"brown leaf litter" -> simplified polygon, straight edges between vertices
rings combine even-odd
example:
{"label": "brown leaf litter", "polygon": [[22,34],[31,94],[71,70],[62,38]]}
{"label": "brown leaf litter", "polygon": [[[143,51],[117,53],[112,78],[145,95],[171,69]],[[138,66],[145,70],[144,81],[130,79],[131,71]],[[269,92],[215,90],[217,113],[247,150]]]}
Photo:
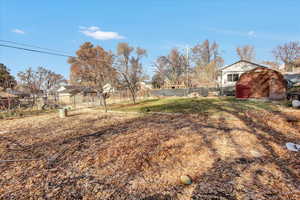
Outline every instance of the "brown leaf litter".
{"label": "brown leaf litter", "polygon": [[[170,115],[106,114],[91,110],[84,110],[73,112],[69,118],[59,119],[57,114],[53,114],[0,121],[1,132],[0,137],[0,160],[37,159],[33,160],[14,162],[0,162],[0,199],[145,199],[290,199],[300,199],[300,169],[299,152],[290,152],[283,145],[287,142],[300,143],[299,127],[295,123],[295,118],[291,123],[286,113],[252,112],[243,113],[229,111],[238,120],[217,119],[199,115]],[[180,181],[181,175],[188,175],[194,182],[190,185],[183,185]],[[300,118],[300,114],[294,113],[296,120]]]}

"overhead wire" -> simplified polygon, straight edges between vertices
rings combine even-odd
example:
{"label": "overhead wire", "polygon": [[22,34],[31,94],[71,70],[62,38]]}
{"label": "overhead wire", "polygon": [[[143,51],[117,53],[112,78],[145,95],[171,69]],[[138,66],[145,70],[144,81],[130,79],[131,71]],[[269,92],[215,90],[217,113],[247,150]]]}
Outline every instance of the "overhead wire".
{"label": "overhead wire", "polygon": [[64,53],[68,54],[68,52],[58,50],[42,47],[40,46],[27,44],[13,41],[7,40],[1,40],[0,38],[0,42],[8,43],[18,45],[29,47],[36,48],[49,51],[60,53]]}
{"label": "overhead wire", "polygon": [[72,56],[64,54],[56,53],[54,52],[44,51],[33,49],[26,48],[14,46],[2,44],[0,44],[1,47],[4,47],[17,49],[21,50],[34,52],[46,54],[58,56],[67,57],[75,57],[73,56]]}
{"label": "overhead wire", "polygon": [[[3,47],[16,49],[26,51],[45,54],[56,56],[72,58],[78,58],[75,56],[73,56],[65,54],[54,52],[48,51],[44,51],[30,48],[26,48],[17,46],[8,45],[4,44],[0,44],[0,47]],[[103,59],[95,59],[98,61],[106,61]],[[43,48],[46,49],[48,48]],[[19,44],[21,44],[20,42]]]}

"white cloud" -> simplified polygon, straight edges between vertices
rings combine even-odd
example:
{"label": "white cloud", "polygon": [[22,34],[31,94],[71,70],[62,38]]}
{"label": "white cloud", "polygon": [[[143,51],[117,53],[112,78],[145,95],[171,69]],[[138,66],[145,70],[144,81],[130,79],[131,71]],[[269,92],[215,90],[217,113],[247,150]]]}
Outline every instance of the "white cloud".
{"label": "white cloud", "polygon": [[80,32],[89,37],[91,37],[98,40],[103,40],[120,39],[124,39],[125,37],[120,35],[116,32],[105,32],[101,30],[100,29],[99,27],[95,26],[85,27],[81,26],[79,27],[80,31]]}
{"label": "white cloud", "polygon": [[255,31],[252,30],[247,33],[249,37],[256,37],[256,35]]}
{"label": "white cloud", "polygon": [[22,30],[18,29],[13,29],[12,32],[19,34],[24,34],[26,33]]}

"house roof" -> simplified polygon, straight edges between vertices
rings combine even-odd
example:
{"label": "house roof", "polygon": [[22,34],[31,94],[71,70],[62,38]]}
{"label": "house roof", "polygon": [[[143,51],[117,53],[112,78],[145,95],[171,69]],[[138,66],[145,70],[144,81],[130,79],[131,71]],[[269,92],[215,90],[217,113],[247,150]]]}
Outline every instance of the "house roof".
{"label": "house roof", "polygon": [[62,87],[66,88],[65,89],[71,90],[78,89],[76,90],[81,90],[87,87],[83,86],[73,85],[66,85]]}
{"label": "house roof", "polygon": [[8,92],[0,91],[0,98],[17,98],[17,96],[12,94],[6,93]]}
{"label": "house roof", "polygon": [[241,62],[245,62],[249,64],[256,65],[254,66],[268,68],[268,67],[263,65],[252,62],[245,60],[240,60],[234,63],[223,67],[219,69],[221,71],[234,65]]}
{"label": "house roof", "polygon": [[57,90],[59,93],[74,93],[82,91],[84,88],[83,86],[70,85],[66,85],[64,86],[63,86]]}
{"label": "house roof", "polygon": [[12,89],[8,88],[10,89],[6,89],[6,92],[13,95],[20,96],[30,96],[30,93],[28,92],[21,91]]}
{"label": "house roof", "polygon": [[300,81],[300,73],[285,73],[284,76],[285,79],[290,81],[294,83],[299,83]]}
{"label": "house roof", "polygon": [[264,71],[270,71],[281,74],[282,75],[280,71],[266,67],[262,66],[258,66],[260,67],[257,67],[253,69],[246,72],[245,73],[259,72]]}
{"label": "house roof", "polygon": [[95,93],[96,91],[96,90],[90,87],[84,86],[68,85],[64,86],[61,86],[65,89],[60,90],[59,88],[58,92],[61,93],[74,93],[72,94],[77,93],[83,92],[88,93]]}
{"label": "house roof", "polygon": [[86,88],[82,89],[82,92],[87,93],[97,93],[97,89],[96,91],[94,88],[88,87],[84,87]]}

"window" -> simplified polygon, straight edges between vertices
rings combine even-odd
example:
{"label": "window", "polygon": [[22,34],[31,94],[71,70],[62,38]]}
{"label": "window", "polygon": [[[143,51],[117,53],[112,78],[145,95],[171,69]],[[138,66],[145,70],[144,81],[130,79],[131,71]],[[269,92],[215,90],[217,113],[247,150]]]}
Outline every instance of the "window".
{"label": "window", "polygon": [[228,82],[234,82],[238,81],[239,77],[239,74],[228,74],[227,77]]}

